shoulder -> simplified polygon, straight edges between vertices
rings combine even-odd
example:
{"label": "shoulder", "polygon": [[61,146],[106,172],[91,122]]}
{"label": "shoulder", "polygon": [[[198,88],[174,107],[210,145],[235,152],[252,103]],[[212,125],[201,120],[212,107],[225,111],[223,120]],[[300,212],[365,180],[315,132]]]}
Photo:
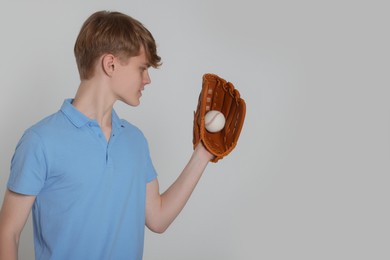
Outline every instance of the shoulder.
{"label": "shoulder", "polygon": [[27,129],[26,131],[31,131],[36,132],[38,133],[60,128],[64,125],[60,122],[63,121],[64,117],[60,110],[50,115],[45,117],[34,124]]}
{"label": "shoulder", "polygon": [[54,136],[58,135],[65,127],[65,122],[63,114],[59,111],[45,117],[26,129],[22,135],[22,139],[27,140],[38,142],[36,141],[42,141],[46,139],[50,139]]}
{"label": "shoulder", "polygon": [[144,135],[140,128],[139,128],[133,124],[124,119],[120,119],[121,125],[121,126],[125,132],[126,132],[138,135],[144,137]]}
{"label": "shoulder", "polygon": [[137,144],[143,146],[148,146],[148,142],[146,137],[143,132],[140,128],[124,119],[120,119],[121,123],[122,136],[125,136],[128,140],[132,140],[134,143],[132,144]]}

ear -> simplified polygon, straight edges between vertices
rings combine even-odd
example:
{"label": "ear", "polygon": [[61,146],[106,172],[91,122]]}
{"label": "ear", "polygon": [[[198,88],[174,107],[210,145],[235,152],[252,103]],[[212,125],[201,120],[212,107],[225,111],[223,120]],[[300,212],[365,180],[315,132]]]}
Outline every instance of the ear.
{"label": "ear", "polygon": [[102,68],[104,72],[107,76],[111,77],[115,69],[115,56],[111,54],[106,54],[102,56]]}

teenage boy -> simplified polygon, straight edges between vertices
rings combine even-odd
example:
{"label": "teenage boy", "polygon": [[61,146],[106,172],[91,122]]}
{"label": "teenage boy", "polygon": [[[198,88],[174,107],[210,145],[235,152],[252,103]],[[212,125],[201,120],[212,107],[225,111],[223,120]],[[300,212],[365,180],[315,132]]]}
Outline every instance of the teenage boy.
{"label": "teenage boy", "polygon": [[66,99],[59,111],[49,116],[26,130],[16,148],[11,164],[11,171],[0,215],[0,260],[10,260],[17,259],[19,238],[31,209],[33,216],[35,259],[75,260],[142,259],[144,239],[144,226],[157,233],[164,232],[185,205],[209,161],[214,158],[200,142],[196,147],[187,165],[177,179],[164,193],[160,194],[157,175],[150,159],[147,141],[140,130],[128,122],[119,118],[113,109],[114,103],[119,100],[131,106],[138,106],[145,86],[151,83],[148,71],[149,66],[156,68],[160,65],[160,58],[157,54],[155,41],[150,33],[139,21],[119,12],[100,11],[93,14],[85,21],[77,38],[74,50],[81,81],[74,99]]}

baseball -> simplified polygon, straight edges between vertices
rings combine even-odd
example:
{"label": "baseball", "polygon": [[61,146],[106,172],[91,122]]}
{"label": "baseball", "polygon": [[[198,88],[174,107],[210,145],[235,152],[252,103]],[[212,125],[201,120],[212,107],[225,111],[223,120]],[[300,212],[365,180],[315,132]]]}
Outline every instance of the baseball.
{"label": "baseball", "polygon": [[223,129],[225,125],[225,118],[223,114],[219,111],[215,110],[211,110],[205,114],[205,127],[207,131],[214,133],[219,131]]}

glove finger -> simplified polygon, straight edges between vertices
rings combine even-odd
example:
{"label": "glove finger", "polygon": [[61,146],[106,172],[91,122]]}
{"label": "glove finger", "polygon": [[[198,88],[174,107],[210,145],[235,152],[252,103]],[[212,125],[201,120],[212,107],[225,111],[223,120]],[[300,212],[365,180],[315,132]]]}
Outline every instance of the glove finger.
{"label": "glove finger", "polygon": [[[233,102],[233,103],[231,111],[232,115],[229,119],[228,125],[226,127],[228,132],[226,133],[225,138],[225,143],[229,145],[236,144],[240,135],[240,134],[243,124],[245,116],[246,109],[245,102],[241,99],[236,102]],[[232,149],[234,147],[228,147],[229,149],[231,148]]]}
{"label": "glove finger", "polygon": [[226,88],[227,95],[226,102],[226,110],[225,119],[226,117],[225,128],[229,130],[232,123],[232,121],[233,123],[236,117],[237,103],[238,100],[234,97],[237,96],[239,97],[239,95],[238,91],[234,89],[234,86],[230,83],[228,83],[225,88]]}
{"label": "glove finger", "polygon": [[234,102],[234,96],[233,98],[231,89],[234,88],[232,84],[231,83],[227,83],[224,87],[223,94],[224,92],[224,98],[222,106],[220,109],[220,110],[224,115],[226,120],[227,119],[228,119],[230,114],[230,110],[233,102]]}
{"label": "glove finger", "polygon": [[211,105],[211,110],[217,110],[222,112],[221,109],[223,106],[225,98],[224,84],[226,84],[226,82],[225,81],[221,79],[217,79],[215,84],[213,90]]}
{"label": "glove finger", "polygon": [[199,122],[199,110],[196,111],[198,112],[194,112],[193,133],[193,141],[194,149],[198,144],[200,139]]}
{"label": "glove finger", "polygon": [[204,113],[203,105],[202,100],[204,99],[203,94],[203,87],[202,90],[200,94],[199,93],[197,108],[196,106],[196,111],[194,112],[193,129],[193,147],[195,148],[198,144],[200,141],[201,137],[201,133],[200,128],[202,123],[201,122],[202,113]]}
{"label": "glove finger", "polygon": [[236,115],[236,119],[234,127],[233,136],[234,134],[234,143],[237,144],[244,122],[246,113],[246,105],[245,103],[241,98],[239,104],[238,102],[238,107],[237,111],[238,111]]}
{"label": "glove finger", "polygon": [[226,118],[225,125],[225,143],[227,147],[225,148],[228,148],[233,141],[234,137],[233,139],[234,123],[236,118],[237,104],[237,103],[233,101],[231,104],[230,109],[228,113],[228,117]]}

